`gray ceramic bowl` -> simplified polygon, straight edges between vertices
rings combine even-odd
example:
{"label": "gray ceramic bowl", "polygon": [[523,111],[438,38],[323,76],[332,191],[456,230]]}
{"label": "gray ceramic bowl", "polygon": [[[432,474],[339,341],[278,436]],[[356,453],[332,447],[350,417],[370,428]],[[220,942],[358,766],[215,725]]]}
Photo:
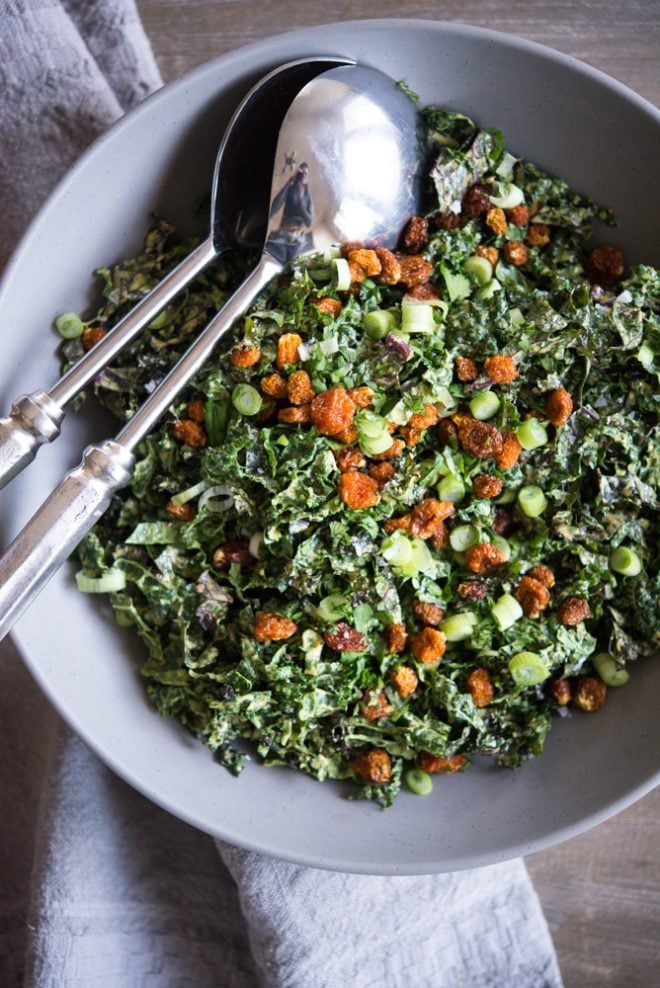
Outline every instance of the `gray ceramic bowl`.
{"label": "gray ceramic bowl", "polygon": [[[252,81],[279,62],[309,54],[343,53],[406,80],[425,102],[441,102],[503,129],[511,146],[614,208],[622,224],[614,237],[632,261],[659,262],[656,218],[647,207],[647,189],[656,187],[660,116],[651,105],[604,75],[572,59],[530,43],[479,29],[422,21],[370,21],[307,29],[253,45],[222,57],[168,85],[99,140],[70,173],[36,219],[7,270],[0,295],[0,408],[4,410],[18,388],[33,391],[56,377],[55,335],[48,330],[55,313],[84,308],[90,298],[92,269],[128,255],[139,245],[152,209],[189,228],[193,203],[209,187],[216,145],[233,108]],[[339,786],[316,783],[297,773],[250,764],[238,781],[214,763],[210,753],[173,723],[157,716],[146,701],[136,671],[140,646],[128,632],[116,628],[106,607],[75,592],[69,566],[60,572],[18,625],[15,637],[30,668],[60,713],[108,764],[148,797],[201,829],[240,845],[311,865],[367,873],[424,873],[476,866],[537,850],[587,829],[644,795],[660,778],[660,726],[656,698],[660,693],[660,662],[634,668],[629,686],[611,692],[606,709],[597,716],[578,715],[556,722],[543,757],[514,772],[487,766],[436,782],[433,794],[424,800],[403,792],[393,809],[383,812],[370,803],[346,801]],[[63,436],[0,496],[2,539],[5,545],[91,439],[105,438],[108,424],[71,414],[65,422]]]}

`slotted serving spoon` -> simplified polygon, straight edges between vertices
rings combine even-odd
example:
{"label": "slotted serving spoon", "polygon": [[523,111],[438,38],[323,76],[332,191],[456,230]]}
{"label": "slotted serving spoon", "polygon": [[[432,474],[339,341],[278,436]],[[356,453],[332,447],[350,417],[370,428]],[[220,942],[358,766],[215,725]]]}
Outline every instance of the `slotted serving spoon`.
{"label": "slotted serving spoon", "polygon": [[288,62],[274,69],[255,84],[242,100],[232,117],[218,149],[214,172],[209,236],[178,265],[147,295],[96,345],[48,390],[21,396],[14,402],[9,416],[0,420],[0,490],[32,461],[43,444],[53,441],[59,434],[65,406],[147,326],[172,299],[220,254],[232,247],[262,247],[267,223],[271,170],[280,125],[295,95],[312,78],[334,66],[353,64],[353,60],[337,56],[319,56]]}
{"label": "slotted serving spoon", "polygon": [[280,129],[275,155],[265,243],[259,263],[115,439],[87,447],[80,465],[69,473],[19,534],[0,561],[0,638],[6,633],[34,597],[107,508],[114,492],[129,482],[135,461],[134,449],[153,428],[182,389],[203,366],[221,338],[289,259],[349,240],[394,246],[407,219],[416,211],[419,195],[420,151],[417,138],[417,116],[414,106],[387,75],[365,66],[347,65],[326,71],[306,84],[294,99]]}

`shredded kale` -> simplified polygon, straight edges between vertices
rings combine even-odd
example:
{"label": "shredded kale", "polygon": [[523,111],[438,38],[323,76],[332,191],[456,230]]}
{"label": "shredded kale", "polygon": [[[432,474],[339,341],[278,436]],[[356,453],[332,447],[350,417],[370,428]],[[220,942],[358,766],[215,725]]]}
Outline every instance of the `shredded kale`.
{"label": "shredded kale", "polygon": [[[643,265],[601,285],[589,272],[587,238],[596,219],[613,222],[609,213],[553,177],[505,152],[500,132],[481,130],[467,116],[433,107],[421,111],[435,160],[431,173],[437,196],[424,249],[435,294],[430,331],[407,331],[401,316],[406,284],[385,284],[376,276],[357,279],[350,292],[338,292],[324,258],[305,257],[266,290],[140,449],[133,479],[78,550],[82,571],[93,578],[118,567],[126,575],[126,588],[110,596],[119,624],[134,626],[147,649],[142,671],[148,695],[161,715],[174,717],[212,749],[219,762],[238,775],[249,751],[268,764],[288,765],[318,778],[353,779],[359,795],[390,806],[409,762],[451,772],[483,754],[511,767],[541,753],[558,698],[552,686],[567,679],[574,694],[581,676],[598,678],[592,656],[608,651],[621,669],[660,645],[657,527],[660,282],[657,270]],[[123,421],[131,415],[227,297],[251,259],[224,255],[166,310],[94,384],[95,395]],[[104,300],[86,325],[108,329],[193,247],[157,220],[140,255],[100,271]],[[305,370],[314,393],[368,387],[372,420],[355,408],[355,435],[321,432],[304,407],[300,424],[278,414],[290,404],[264,393],[264,378]],[[488,389],[500,400],[488,423],[500,437],[517,435],[530,415],[545,427],[548,440],[507,465],[476,452],[461,432],[475,398]],[[502,631],[493,606],[505,594],[520,595],[520,579],[542,564],[555,580],[539,613],[526,611]],[[463,215],[462,199],[473,185],[495,198],[512,181],[530,213],[508,209],[506,230],[494,229],[486,214]],[[353,472],[380,484],[368,508],[352,508],[341,494],[341,455],[348,447],[357,454]],[[452,548],[452,533],[468,525],[477,544],[496,546],[503,559],[487,574],[473,568],[469,550]],[[397,451],[380,474],[363,425],[380,417],[388,423]],[[528,651],[537,657],[547,677],[527,686],[513,676],[509,662]],[[263,407],[253,416],[240,415],[231,399],[239,383],[262,391]],[[305,346],[295,365],[278,366],[278,341],[283,333],[298,333]],[[571,395],[573,412],[554,426],[545,402],[559,388]],[[641,563],[640,573],[626,577],[611,567],[611,552],[626,546]],[[548,504],[532,517],[521,509],[517,493],[529,484],[540,488]],[[426,533],[415,527],[416,512],[426,502],[444,505],[444,518]],[[516,374],[503,384],[488,376],[487,357],[511,356]],[[384,337],[365,331],[365,318],[377,311],[395,314],[395,328]],[[258,614],[288,621],[286,637],[255,637]],[[445,641],[443,618],[469,617],[469,634]],[[480,284],[463,265],[479,254],[493,267],[490,279]],[[361,759],[376,751],[388,770],[378,778],[360,770]],[[258,347],[258,362],[238,367],[230,355],[236,347]],[[64,364],[72,364],[83,352],[86,336],[62,344]],[[587,605],[577,623],[561,619],[568,597]],[[193,422],[203,437],[200,444],[183,441],[180,425]],[[429,662],[422,648],[424,634],[447,651]],[[483,704],[472,684],[477,670],[491,686]],[[476,489],[486,476],[496,482],[496,496],[478,496]],[[507,261],[510,243],[526,246],[523,264]],[[341,627],[352,632],[351,648],[336,647]],[[397,530],[413,563],[395,556]],[[474,373],[458,374],[457,357],[474,362]],[[403,668],[415,686],[407,693],[397,685]]]}

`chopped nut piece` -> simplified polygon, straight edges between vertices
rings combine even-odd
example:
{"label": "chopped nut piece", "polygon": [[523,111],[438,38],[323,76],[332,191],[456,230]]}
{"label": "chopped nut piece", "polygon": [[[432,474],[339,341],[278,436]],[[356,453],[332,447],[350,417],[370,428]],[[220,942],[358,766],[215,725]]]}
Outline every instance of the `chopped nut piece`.
{"label": "chopped nut piece", "polygon": [[295,622],[285,617],[269,612],[258,612],[255,617],[254,637],[259,642],[284,640],[289,638],[297,631],[297,626]]}
{"label": "chopped nut piece", "polygon": [[431,627],[425,627],[420,631],[410,636],[409,643],[412,652],[416,659],[425,664],[434,664],[440,661],[446,650],[446,636],[441,632]]}
{"label": "chopped nut piece", "polygon": [[603,681],[595,677],[586,676],[578,679],[576,683],[572,698],[573,703],[585,712],[595,712],[603,707],[605,702],[607,693],[607,687]]}
{"label": "chopped nut piece", "polygon": [[467,687],[474,703],[479,709],[488,706],[492,700],[494,695],[494,688],[492,684],[488,670],[484,668],[477,668],[470,673],[467,680]]}
{"label": "chopped nut piece", "polygon": [[394,688],[401,698],[405,699],[413,693],[417,687],[419,682],[416,672],[410,667],[405,665],[401,665],[392,670],[391,675],[391,680]]}

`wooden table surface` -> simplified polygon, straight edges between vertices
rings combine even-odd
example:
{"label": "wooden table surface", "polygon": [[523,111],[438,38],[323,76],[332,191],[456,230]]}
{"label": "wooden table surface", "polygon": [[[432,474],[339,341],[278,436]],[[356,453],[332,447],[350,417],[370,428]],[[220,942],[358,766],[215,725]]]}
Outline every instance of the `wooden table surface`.
{"label": "wooden table surface", "polygon": [[[380,17],[414,17],[462,22],[496,29],[543,43],[579,58],[619,79],[656,104],[660,104],[660,1],[651,0],[451,0],[432,3],[382,0],[377,4],[360,0],[181,0],[138,0],[138,6],[166,82],[215,56],[261,38],[300,27],[336,21]],[[660,789],[631,808],[584,835],[529,858],[527,862],[547,916],[567,988],[618,986],[625,988],[652,988],[660,985]]]}

